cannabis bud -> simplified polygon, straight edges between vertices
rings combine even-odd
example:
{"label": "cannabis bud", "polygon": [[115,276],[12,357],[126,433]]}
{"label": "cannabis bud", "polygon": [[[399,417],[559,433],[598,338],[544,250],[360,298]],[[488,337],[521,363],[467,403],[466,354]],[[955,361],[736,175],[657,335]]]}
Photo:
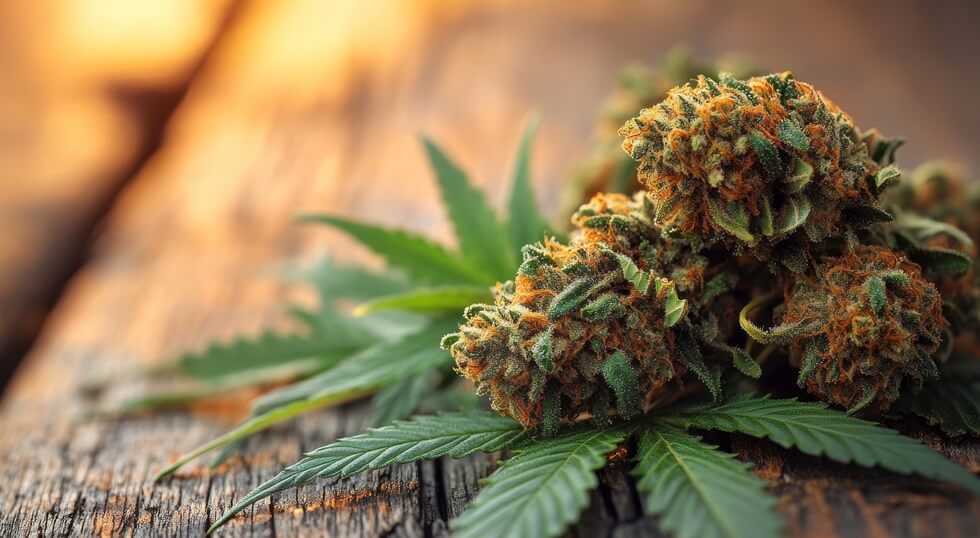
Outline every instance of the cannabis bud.
{"label": "cannabis bud", "polygon": [[789,72],[742,80],[723,74],[718,81],[699,75],[696,84],[671,89],[665,101],[645,110],[622,126],[623,148],[638,164],[638,175],[657,207],[657,222],[690,234],[699,234],[709,241],[722,241],[738,253],[747,248],[759,259],[781,264],[796,272],[804,270],[812,257],[811,244],[867,224],[869,211],[875,216],[879,191],[899,178],[895,167],[883,167],[869,155],[868,141],[849,117],[810,85],[797,80]]}
{"label": "cannabis bud", "polygon": [[618,74],[616,86],[604,101],[596,119],[593,147],[590,154],[577,168],[570,180],[565,186],[560,206],[564,209],[563,214],[571,214],[585,201],[595,194],[601,192],[633,193],[641,189],[636,177],[636,165],[620,150],[621,140],[617,133],[620,127],[640,110],[654,105],[664,99],[670,89],[691,80],[701,73],[715,73],[726,71],[748,76],[754,70],[747,61],[735,55],[726,55],[710,63],[697,61],[687,47],[675,47],[662,58],[655,70],[641,65],[629,65]]}
{"label": "cannabis bud", "polygon": [[453,354],[459,373],[475,383],[478,395],[490,396],[493,408],[518,420],[527,428],[540,426],[552,433],[561,420],[570,420],[587,413],[599,424],[607,423],[610,412],[628,418],[637,415],[683,369],[675,360],[675,336],[672,329],[686,314],[687,302],[679,298],[674,282],[650,272],[650,260],[642,253],[656,236],[651,223],[642,216],[645,202],[616,195],[599,196],[577,213],[574,221],[582,227],[582,237],[568,245],[550,240],[524,248],[524,260],[514,281],[497,285],[494,305],[473,305],[464,312],[466,322],[458,332],[445,337],[443,344]]}
{"label": "cannabis bud", "polygon": [[854,410],[865,408],[872,412],[885,412],[897,398],[902,383],[917,388],[926,380],[938,377],[937,366],[932,356],[940,346],[947,323],[943,315],[941,298],[935,286],[922,278],[919,267],[898,253],[882,247],[862,246],[843,256],[823,260],[812,274],[799,278],[787,294],[783,326],[800,328],[792,347],[793,358],[802,365],[797,383],[820,398]]}

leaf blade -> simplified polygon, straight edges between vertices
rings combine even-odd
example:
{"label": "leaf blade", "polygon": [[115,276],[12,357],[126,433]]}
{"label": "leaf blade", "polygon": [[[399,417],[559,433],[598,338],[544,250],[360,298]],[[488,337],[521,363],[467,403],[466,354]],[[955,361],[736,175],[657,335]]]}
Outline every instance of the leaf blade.
{"label": "leaf blade", "polygon": [[547,221],[540,213],[530,177],[530,165],[531,147],[540,123],[540,115],[536,113],[530,116],[523,131],[518,149],[508,205],[509,216],[507,224],[510,236],[511,245],[515,250],[516,259],[520,259],[523,245],[535,243],[542,240],[544,234],[551,233]]}
{"label": "leaf blade", "polygon": [[762,438],[768,438],[785,448],[794,447],[809,455],[822,455],[843,463],[856,463],[863,466],[878,466],[902,474],[916,473],[925,477],[955,483],[980,495],[980,481],[966,470],[913,439],[903,436],[891,429],[829,409],[824,404],[799,402],[794,399],[783,400],[751,396],[740,396],[714,407],[706,405],[683,407],[669,416],[669,421],[676,421],[686,427],[735,431]]}
{"label": "leaf blade", "polygon": [[343,439],[310,452],[302,459],[252,491],[221,516],[207,531],[212,532],[230,520],[234,515],[260,500],[282,491],[309,483],[321,478],[346,477],[370,469],[377,469],[396,464],[448,456],[458,459],[477,452],[495,452],[521,439],[525,434],[519,423],[494,413],[474,412],[444,414],[416,418],[410,421],[402,421],[355,436]]}
{"label": "leaf blade", "polygon": [[490,288],[481,286],[440,286],[413,289],[402,293],[379,297],[358,306],[354,311],[354,316],[362,316],[378,312],[390,310],[405,310],[415,312],[452,312],[461,311],[469,305],[477,303],[488,303],[494,301]]}
{"label": "leaf blade", "polygon": [[704,443],[698,438],[666,425],[647,425],[641,432],[637,457],[638,464],[633,474],[638,475],[637,489],[646,495],[645,507],[648,514],[660,517],[660,529],[681,538],[739,538],[745,536],[778,538],[783,521],[774,508],[777,500],[765,492],[766,482],[747,471],[752,465],[740,462],[732,456]]}
{"label": "leaf blade", "polygon": [[519,450],[517,455],[504,463],[486,481],[478,496],[451,525],[457,538],[493,536],[503,538],[533,536],[557,536],[573,523],[588,503],[587,492],[597,486],[598,482],[594,471],[605,464],[607,454],[626,438],[626,428],[597,429],[593,428],[579,428],[548,440],[528,445]]}
{"label": "leaf blade", "polygon": [[493,276],[487,274],[444,248],[418,235],[395,229],[390,229],[345,218],[327,215],[302,215],[300,221],[322,223],[333,227],[349,235],[385,259],[390,266],[403,270],[418,282],[431,284],[493,284]]}
{"label": "leaf blade", "polygon": [[465,173],[431,139],[423,138],[423,144],[439,185],[443,200],[453,224],[462,254],[475,267],[486,268],[488,273],[497,279],[505,280],[511,276],[517,264],[507,231],[501,225],[496,215],[486,202],[482,193],[471,185]]}
{"label": "leaf blade", "polygon": [[202,455],[306,412],[354,400],[371,393],[408,375],[415,375],[452,362],[449,356],[436,345],[440,337],[457,328],[456,321],[444,319],[434,321],[419,330],[399,339],[381,342],[349,358],[334,368],[304,381],[267,394],[256,401],[253,417],[221,436],[193,450],[159,473],[156,480],[169,476],[185,464]]}

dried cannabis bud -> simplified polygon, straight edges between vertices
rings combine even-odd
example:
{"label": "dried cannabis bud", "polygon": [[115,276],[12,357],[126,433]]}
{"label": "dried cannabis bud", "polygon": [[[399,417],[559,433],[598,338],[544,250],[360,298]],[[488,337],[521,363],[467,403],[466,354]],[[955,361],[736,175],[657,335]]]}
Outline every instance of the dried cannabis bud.
{"label": "dried cannabis bud", "polygon": [[495,305],[473,305],[465,311],[466,324],[443,341],[455,359],[459,373],[476,384],[478,394],[491,397],[493,409],[519,420],[526,428],[541,426],[547,431],[554,431],[562,419],[569,421],[588,413],[599,423],[606,423],[611,412],[627,418],[638,415],[684,368],[675,360],[676,337],[673,327],[686,315],[687,302],[679,297],[675,283],[650,271],[656,257],[648,250],[659,234],[648,218],[649,207],[642,197],[632,200],[622,195],[599,195],[577,213],[574,220],[582,229],[582,237],[567,246],[551,240],[525,247],[524,261],[515,280],[497,286]]}
{"label": "dried cannabis bud", "polygon": [[734,73],[738,76],[749,76],[753,70],[745,60],[735,55],[725,55],[709,63],[696,61],[690,49],[677,46],[666,54],[656,70],[639,65],[628,66],[618,75],[616,87],[603,103],[597,117],[592,151],[577,169],[564,189],[561,206],[564,214],[571,214],[585,201],[600,192],[631,193],[637,192],[641,187],[637,180],[635,164],[620,150],[621,140],[618,134],[619,128],[639,110],[652,106],[664,99],[671,88],[685,83],[701,74],[717,73],[723,71]]}
{"label": "dried cannabis bud", "polygon": [[882,167],[869,154],[869,137],[864,137],[851,119],[810,85],[796,80],[790,72],[740,80],[723,74],[718,82],[701,75],[695,84],[671,89],[666,100],[627,122],[620,131],[625,151],[638,162],[638,175],[658,208],[657,222],[689,234],[700,234],[706,241],[721,241],[738,253],[748,248],[757,258],[784,265],[796,273],[805,269],[812,258],[811,244],[868,224],[867,213],[877,214],[877,197],[882,189],[899,178],[895,167]]}
{"label": "dried cannabis bud", "polygon": [[894,251],[879,247],[862,246],[843,256],[825,259],[817,265],[813,274],[799,278],[787,293],[784,326],[799,328],[792,346],[793,357],[801,367],[798,384],[820,398],[854,410],[865,408],[870,412],[885,412],[897,398],[902,385],[917,387],[925,380],[938,377],[937,366],[932,356],[939,349],[947,323],[943,315],[941,298],[935,286],[922,278],[919,267]]}

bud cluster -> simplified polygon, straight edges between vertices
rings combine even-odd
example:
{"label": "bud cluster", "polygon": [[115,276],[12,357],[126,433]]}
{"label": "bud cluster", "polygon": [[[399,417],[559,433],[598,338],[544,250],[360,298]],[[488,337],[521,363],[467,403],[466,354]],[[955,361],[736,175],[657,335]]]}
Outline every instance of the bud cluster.
{"label": "bud cluster", "polygon": [[[613,416],[629,418],[685,389],[702,385],[718,398],[723,370],[732,367],[749,377],[773,383],[774,376],[763,377],[761,363],[776,356],[799,370],[796,384],[814,397],[857,412],[886,413],[904,391],[914,391],[936,376],[962,335],[980,326],[980,291],[972,265],[977,252],[969,233],[980,233],[980,193],[943,168],[922,168],[882,203],[882,193],[900,179],[893,154],[902,141],[883,138],[876,130],[861,132],[852,119],[813,87],[786,72],[741,80],[725,73],[714,79],[703,76],[668,92],[665,101],[641,111],[622,126],[623,148],[634,161],[644,190],[633,196],[597,193],[573,214],[574,238],[568,245],[550,239],[524,248],[524,260],[515,279],[497,286],[494,304],[469,306],[461,329],[444,340],[459,370],[496,409],[528,427],[554,431],[560,423],[588,416],[603,424]],[[754,310],[775,301],[767,330],[752,320]]]}
{"label": "bud cluster", "polygon": [[636,178],[635,164],[620,150],[621,140],[618,134],[619,128],[639,110],[652,106],[664,99],[670,89],[678,85],[684,84],[701,73],[716,73],[723,71],[748,75],[753,71],[748,62],[736,55],[718,58],[710,63],[698,61],[686,47],[676,47],[666,54],[656,70],[640,65],[630,65],[619,73],[615,86],[603,103],[596,119],[594,138],[590,152],[564,187],[561,206],[566,215],[574,212],[582,202],[601,192],[634,193],[642,188]]}
{"label": "bud cluster", "polygon": [[722,241],[735,251],[749,250],[760,259],[773,261],[798,272],[806,269],[813,243],[841,235],[866,220],[857,218],[864,207],[876,207],[878,192],[894,176],[870,157],[869,148],[851,118],[809,84],[796,80],[790,72],[740,80],[723,74],[718,81],[700,75],[696,84],[674,88],[663,102],[642,112],[623,126],[624,150],[637,161],[639,178],[658,207],[657,221],[688,234],[698,234],[710,241]]}
{"label": "bud cluster", "polygon": [[581,237],[567,245],[550,240],[524,248],[524,260],[514,281],[498,285],[494,305],[473,305],[465,311],[466,324],[444,341],[455,359],[459,373],[476,384],[478,394],[490,397],[493,408],[520,421],[526,428],[541,425],[552,431],[561,420],[572,420],[585,413],[602,424],[610,413],[625,417],[635,416],[684,370],[675,357],[675,327],[686,314],[687,302],[679,297],[675,283],[655,272],[657,245],[676,254],[682,247],[660,242],[658,229],[652,224],[649,203],[641,196],[632,200],[622,195],[599,195],[575,214],[574,221],[581,229]]}
{"label": "bud cluster", "polygon": [[933,357],[943,340],[947,323],[942,314],[942,300],[935,286],[921,277],[919,267],[900,254],[881,247],[860,246],[848,254],[823,260],[812,274],[798,279],[787,292],[784,324],[804,326],[792,344],[792,353],[801,370],[798,382],[809,392],[823,399],[851,409],[867,407],[871,412],[886,411],[898,397],[902,384],[916,389],[926,380],[939,375]]}

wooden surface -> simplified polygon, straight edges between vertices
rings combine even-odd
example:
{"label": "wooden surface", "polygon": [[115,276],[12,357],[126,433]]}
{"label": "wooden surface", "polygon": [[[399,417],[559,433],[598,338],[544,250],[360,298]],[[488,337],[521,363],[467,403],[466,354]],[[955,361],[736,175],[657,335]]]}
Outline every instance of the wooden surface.
{"label": "wooden surface", "polygon": [[[193,466],[170,482],[152,485],[151,476],[175,456],[226,430],[235,420],[237,399],[191,413],[106,421],[78,420],[86,404],[77,387],[92,376],[120,372],[226,336],[284,322],[279,307],[287,296],[307,301],[304,291],[284,286],[269,275],[284,262],[303,263],[330,251],[342,259],[368,259],[363,250],[332,233],[292,226],[291,215],[304,210],[324,210],[404,226],[445,240],[449,233],[414,134],[423,131],[444,143],[499,206],[522,118],[536,106],[545,117],[534,159],[538,190],[547,207],[556,207],[558,185],[587,145],[593,111],[619,67],[630,60],[654,61],[670,45],[685,40],[705,55],[736,47],[775,69],[792,68],[824,90],[863,124],[909,137],[906,165],[930,156],[950,155],[980,170],[971,149],[980,142],[980,117],[963,92],[947,98],[948,89],[976,87],[978,71],[964,68],[976,52],[967,30],[969,16],[912,5],[899,9],[892,3],[825,2],[819,11],[783,7],[775,20],[765,3],[728,4],[722,13],[713,3],[655,4],[620,13],[598,4],[510,6],[500,1],[465,10],[453,2],[337,2],[253,2],[245,3],[171,119],[164,140],[114,204],[89,260],[78,270],[4,397],[0,416],[0,535],[198,535],[230,504],[304,452],[364,427],[364,409],[356,405],[308,416],[258,436],[237,459],[212,474]],[[792,536],[973,536],[980,518],[980,502],[945,486],[788,453],[736,435],[710,438],[758,465],[757,472],[772,482]],[[221,531],[228,535],[442,536],[447,523],[476,492],[476,481],[493,469],[495,458],[479,457],[402,466],[294,490],[258,504]],[[585,536],[656,536],[619,464],[601,474],[601,485],[575,533]],[[927,430],[909,431],[977,472],[980,460],[977,443],[948,441]],[[57,249],[60,234],[54,229],[21,248]],[[135,385],[118,390],[117,396],[139,392]]]}

